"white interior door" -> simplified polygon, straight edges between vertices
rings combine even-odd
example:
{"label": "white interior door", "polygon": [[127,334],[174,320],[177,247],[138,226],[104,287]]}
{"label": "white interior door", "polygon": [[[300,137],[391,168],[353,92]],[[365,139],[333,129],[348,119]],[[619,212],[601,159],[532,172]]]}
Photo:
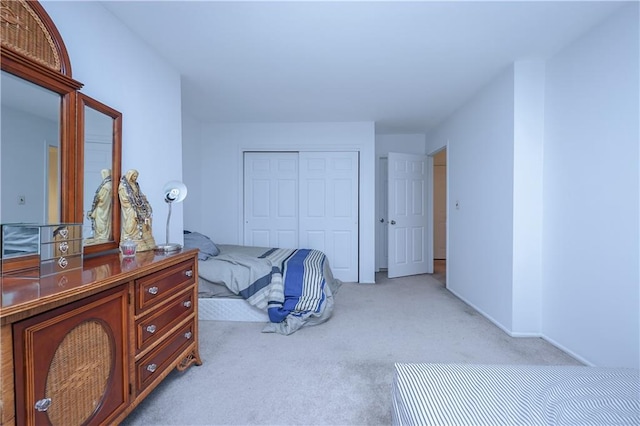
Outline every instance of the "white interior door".
{"label": "white interior door", "polygon": [[329,260],[334,277],[347,282],[358,282],[358,182],[359,168],[357,152],[299,152],[300,198],[299,223],[300,247],[324,251]]}
{"label": "white interior door", "polygon": [[428,185],[428,162],[426,156],[409,154],[389,153],[388,158],[388,195],[389,199],[388,224],[388,274],[389,278],[433,272],[433,258],[428,236],[429,223],[428,202],[431,198],[431,185]]}
{"label": "white interior door", "polygon": [[246,152],[244,156],[244,245],[264,247],[297,248],[299,239],[298,230],[298,154],[289,152]]}

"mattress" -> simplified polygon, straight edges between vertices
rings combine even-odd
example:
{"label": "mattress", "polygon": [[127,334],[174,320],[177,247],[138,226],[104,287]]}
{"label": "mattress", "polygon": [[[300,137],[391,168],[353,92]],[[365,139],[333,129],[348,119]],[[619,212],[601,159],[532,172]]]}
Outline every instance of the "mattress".
{"label": "mattress", "polygon": [[269,320],[267,313],[251,305],[245,300],[241,298],[199,298],[198,317],[200,321],[227,321],[250,322],[268,322]]}
{"label": "mattress", "polygon": [[604,368],[577,366],[518,366],[447,364],[407,364],[397,363],[395,367],[395,375],[392,390],[392,419],[394,425],[634,425],[640,424],[640,390],[638,369]]}

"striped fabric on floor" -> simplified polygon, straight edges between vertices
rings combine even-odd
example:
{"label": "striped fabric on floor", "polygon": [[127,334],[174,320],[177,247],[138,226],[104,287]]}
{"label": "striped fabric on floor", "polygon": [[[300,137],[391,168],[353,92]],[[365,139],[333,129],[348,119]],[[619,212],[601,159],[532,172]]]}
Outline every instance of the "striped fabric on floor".
{"label": "striped fabric on floor", "polygon": [[453,364],[411,364],[397,363],[392,393],[394,425],[617,425],[640,425],[640,381],[638,370],[573,366],[532,366]]}

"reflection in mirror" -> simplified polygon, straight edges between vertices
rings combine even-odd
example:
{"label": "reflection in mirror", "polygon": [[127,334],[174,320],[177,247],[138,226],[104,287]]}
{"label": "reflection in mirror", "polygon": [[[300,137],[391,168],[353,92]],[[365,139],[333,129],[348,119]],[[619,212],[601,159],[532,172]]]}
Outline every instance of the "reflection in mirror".
{"label": "reflection in mirror", "polygon": [[120,207],[117,195],[117,183],[120,176],[121,114],[109,107],[85,95],[80,93],[78,97],[78,144],[80,149],[83,167],[83,230],[85,253],[97,252],[118,248],[120,229]]}
{"label": "reflection in mirror", "polygon": [[40,238],[38,226],[32,225],[1,225],[2,248],[1,257],[4,259],[21,256],[40,253]]}
{"label": "reflection in mirror", "polygon": [[55,223],[60,221],[60,130],[61,98],[59,94],[27,81],[3,70],[1,76],[1,113],[2,120],[0,144],[0,194],[0,222],[5,223],[27,222],[34,223]]}
{"label": "reflection in mirror", "polygon": [[113,122],[112,118],[92,108],[85,105],[84,118],[84,206],[83,210],[84,214],[83,235],[86,236],[85,245],[103,243],[112,240],[112,176]]}

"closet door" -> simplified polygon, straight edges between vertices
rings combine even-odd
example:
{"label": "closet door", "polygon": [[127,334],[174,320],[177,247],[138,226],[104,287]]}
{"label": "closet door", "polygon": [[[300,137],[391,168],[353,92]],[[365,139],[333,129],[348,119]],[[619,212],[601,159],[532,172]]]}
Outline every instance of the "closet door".
{"label": "closet door", "polygon": [[264,247],[298,248],[298,154],[294,152],[245,152],[244,157],[244,245]]}
{"label": "closet door", "polygon": [[300,247],[321,250],[326,254],[335,277],[348,282],[358,282],[358,182],[359,168],[357,152],[299,152],[300,198],[299,223]]}

